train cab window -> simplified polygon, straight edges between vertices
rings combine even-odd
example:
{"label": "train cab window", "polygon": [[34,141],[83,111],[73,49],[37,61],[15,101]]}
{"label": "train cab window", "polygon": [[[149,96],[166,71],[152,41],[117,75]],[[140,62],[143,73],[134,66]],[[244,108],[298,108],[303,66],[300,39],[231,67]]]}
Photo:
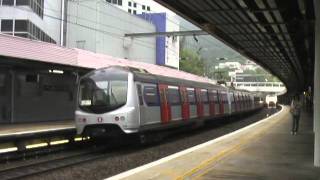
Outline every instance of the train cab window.
{"label": "train cab window", "polygon": [[147,105],[150,106],[158,106],[159,104],[159,97],[158,92],[156,84],[155,86],[144,86],[144,99]]}
{"label": "train cab window", "polygon": [[201,97],[202,101],[204,104],[208,104],[209,101],[208,96],[208,91],[206,89],[202,89],[201,92]]}
{"label": "train cab window", "polygon": [[128,72],[120,70],[117,68],[108,68],[99,70],[89,74],[83,78],[80,82],[79,103],[79,108],[84,111],[88,112],[99,113],[105,113],[117,109],[126,104],[127,100],[128,78]]}
{"label": "train cab window", "polygon": [[169,87],[168,90],[168,95],[167,93],[169,102],[171,105],[180,105],[181,103],[180,94],[178,88],[179,87]]}
{"label": "train cab window", "polygon": [[195,93],[194,89],[187,89],[189,103],[192,105],[194,105],[196,101],[195,98]]}

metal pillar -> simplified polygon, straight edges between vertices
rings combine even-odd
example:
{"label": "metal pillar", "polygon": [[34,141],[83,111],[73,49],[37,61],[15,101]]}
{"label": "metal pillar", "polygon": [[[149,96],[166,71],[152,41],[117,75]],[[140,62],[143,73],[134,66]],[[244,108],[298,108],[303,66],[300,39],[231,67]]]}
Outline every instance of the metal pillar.
{"label": "metal pillar", "polygon": [[320,11],[319,13],[320,7],[320,2],[317,1],[319,0],[314,0],[314,4],[316,16],[315,29],[315,59],[314,80],[314,129],[314,135],[315,140],[314,147],[314,164],[316,167],[320,167]]}

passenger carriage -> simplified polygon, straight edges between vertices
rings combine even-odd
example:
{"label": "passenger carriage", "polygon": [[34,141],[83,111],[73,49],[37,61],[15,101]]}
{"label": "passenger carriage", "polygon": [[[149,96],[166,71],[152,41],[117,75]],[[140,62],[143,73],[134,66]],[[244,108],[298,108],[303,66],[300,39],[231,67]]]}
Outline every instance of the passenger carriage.
{"label": "passenger carriage", "polygon": [[200,123],[206,120],[212,120],[219,117],[223,117],[246,112],[262,107],[257,101],[259,98],[247,92],[234,90],[218,85],[211,84],[192,81],[170,77],[151,74],[144,70],[127,67],[114,66],[93,71],[81,78],[79,88],[78,108],[76,111],[76,125],[78,133],[93,136],[105,135],[106,134],[112,136],[121,133],[129,134],[134,133],[142,133],[148,131],[165,130],[169,128],[179,127],[195,123]]}

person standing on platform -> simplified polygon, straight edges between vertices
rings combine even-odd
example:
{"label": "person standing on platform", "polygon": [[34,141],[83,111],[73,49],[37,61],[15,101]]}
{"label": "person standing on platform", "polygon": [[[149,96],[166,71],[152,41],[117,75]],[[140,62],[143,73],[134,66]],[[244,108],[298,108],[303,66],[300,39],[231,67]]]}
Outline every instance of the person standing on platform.
{"label": "person standing on platform", "polygon": [[298,131],[299,127],[299,122],[301,110],[301,104],[300,100],[299,95],[295,95],[291,103],[291,106],[290,111],[293,117],[292,129],[291,133],[292,135],[296,135]]}

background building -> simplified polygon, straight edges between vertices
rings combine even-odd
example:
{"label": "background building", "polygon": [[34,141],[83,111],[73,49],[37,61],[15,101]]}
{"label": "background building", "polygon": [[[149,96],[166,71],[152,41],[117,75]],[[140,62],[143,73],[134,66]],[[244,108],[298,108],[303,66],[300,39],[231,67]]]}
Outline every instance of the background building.
{"label": "background building", "polygon": [[114,0],[110,1],[100,0],[85,1],[77,0],[70,1],[66,0],[0,0],[0,29],[2,33],[58,44],[72,48],[79,48],[116,57],[155,64],[179,68],[179,38],[167,36],[159,37],[147,37],[131,38],[125,37],[125,34],[150,32],[179,31],[179,24],[175,14],[151,0],[140,1],[120,0]]}
{"label": "background building", "polygon": [[[152,0],[141,0],[137,1],[127,0],[107,0],[108,3],[118,8],[131,14],[137,15],[142,18],[156,26],[156,32],[161,32],[180,31],[180,21],[177,15],[171,11],[165,8]],[[179,37],[173,36],[164,36],[156,38],[157,48],[157,58],[156,62],[158,65],[162,65],[171,67],[179,69],[179,59],[180,53],[179,55],[180,44]],[[153,32],[146,29],[145,32]]]}
{"label": "background building", "polygon": [[124,37],[124,35],[129,33],[150,32],[155,32],[156,30],[155,26],[151,23],[135,15],[130,14],[115,7],[104,1],[98,0],[94,0],[90,1],[68,1],[67,47],[74,48],[72,47],[88,50],[93,52],[106,54],[111,56],[149,63],[156,64],[156,41],[155,37],[141,38],[136,38]]}
{"label": "background building", "polygon": [[61,26],[62,20],[61,22],[63,12],[61,7],[62,7],[63,0],[56,0],[52,1],[46,0],[0,0],[0,27],[1,33],[8,34],[16,36],[24,37],[52,43],[61,43]]}

